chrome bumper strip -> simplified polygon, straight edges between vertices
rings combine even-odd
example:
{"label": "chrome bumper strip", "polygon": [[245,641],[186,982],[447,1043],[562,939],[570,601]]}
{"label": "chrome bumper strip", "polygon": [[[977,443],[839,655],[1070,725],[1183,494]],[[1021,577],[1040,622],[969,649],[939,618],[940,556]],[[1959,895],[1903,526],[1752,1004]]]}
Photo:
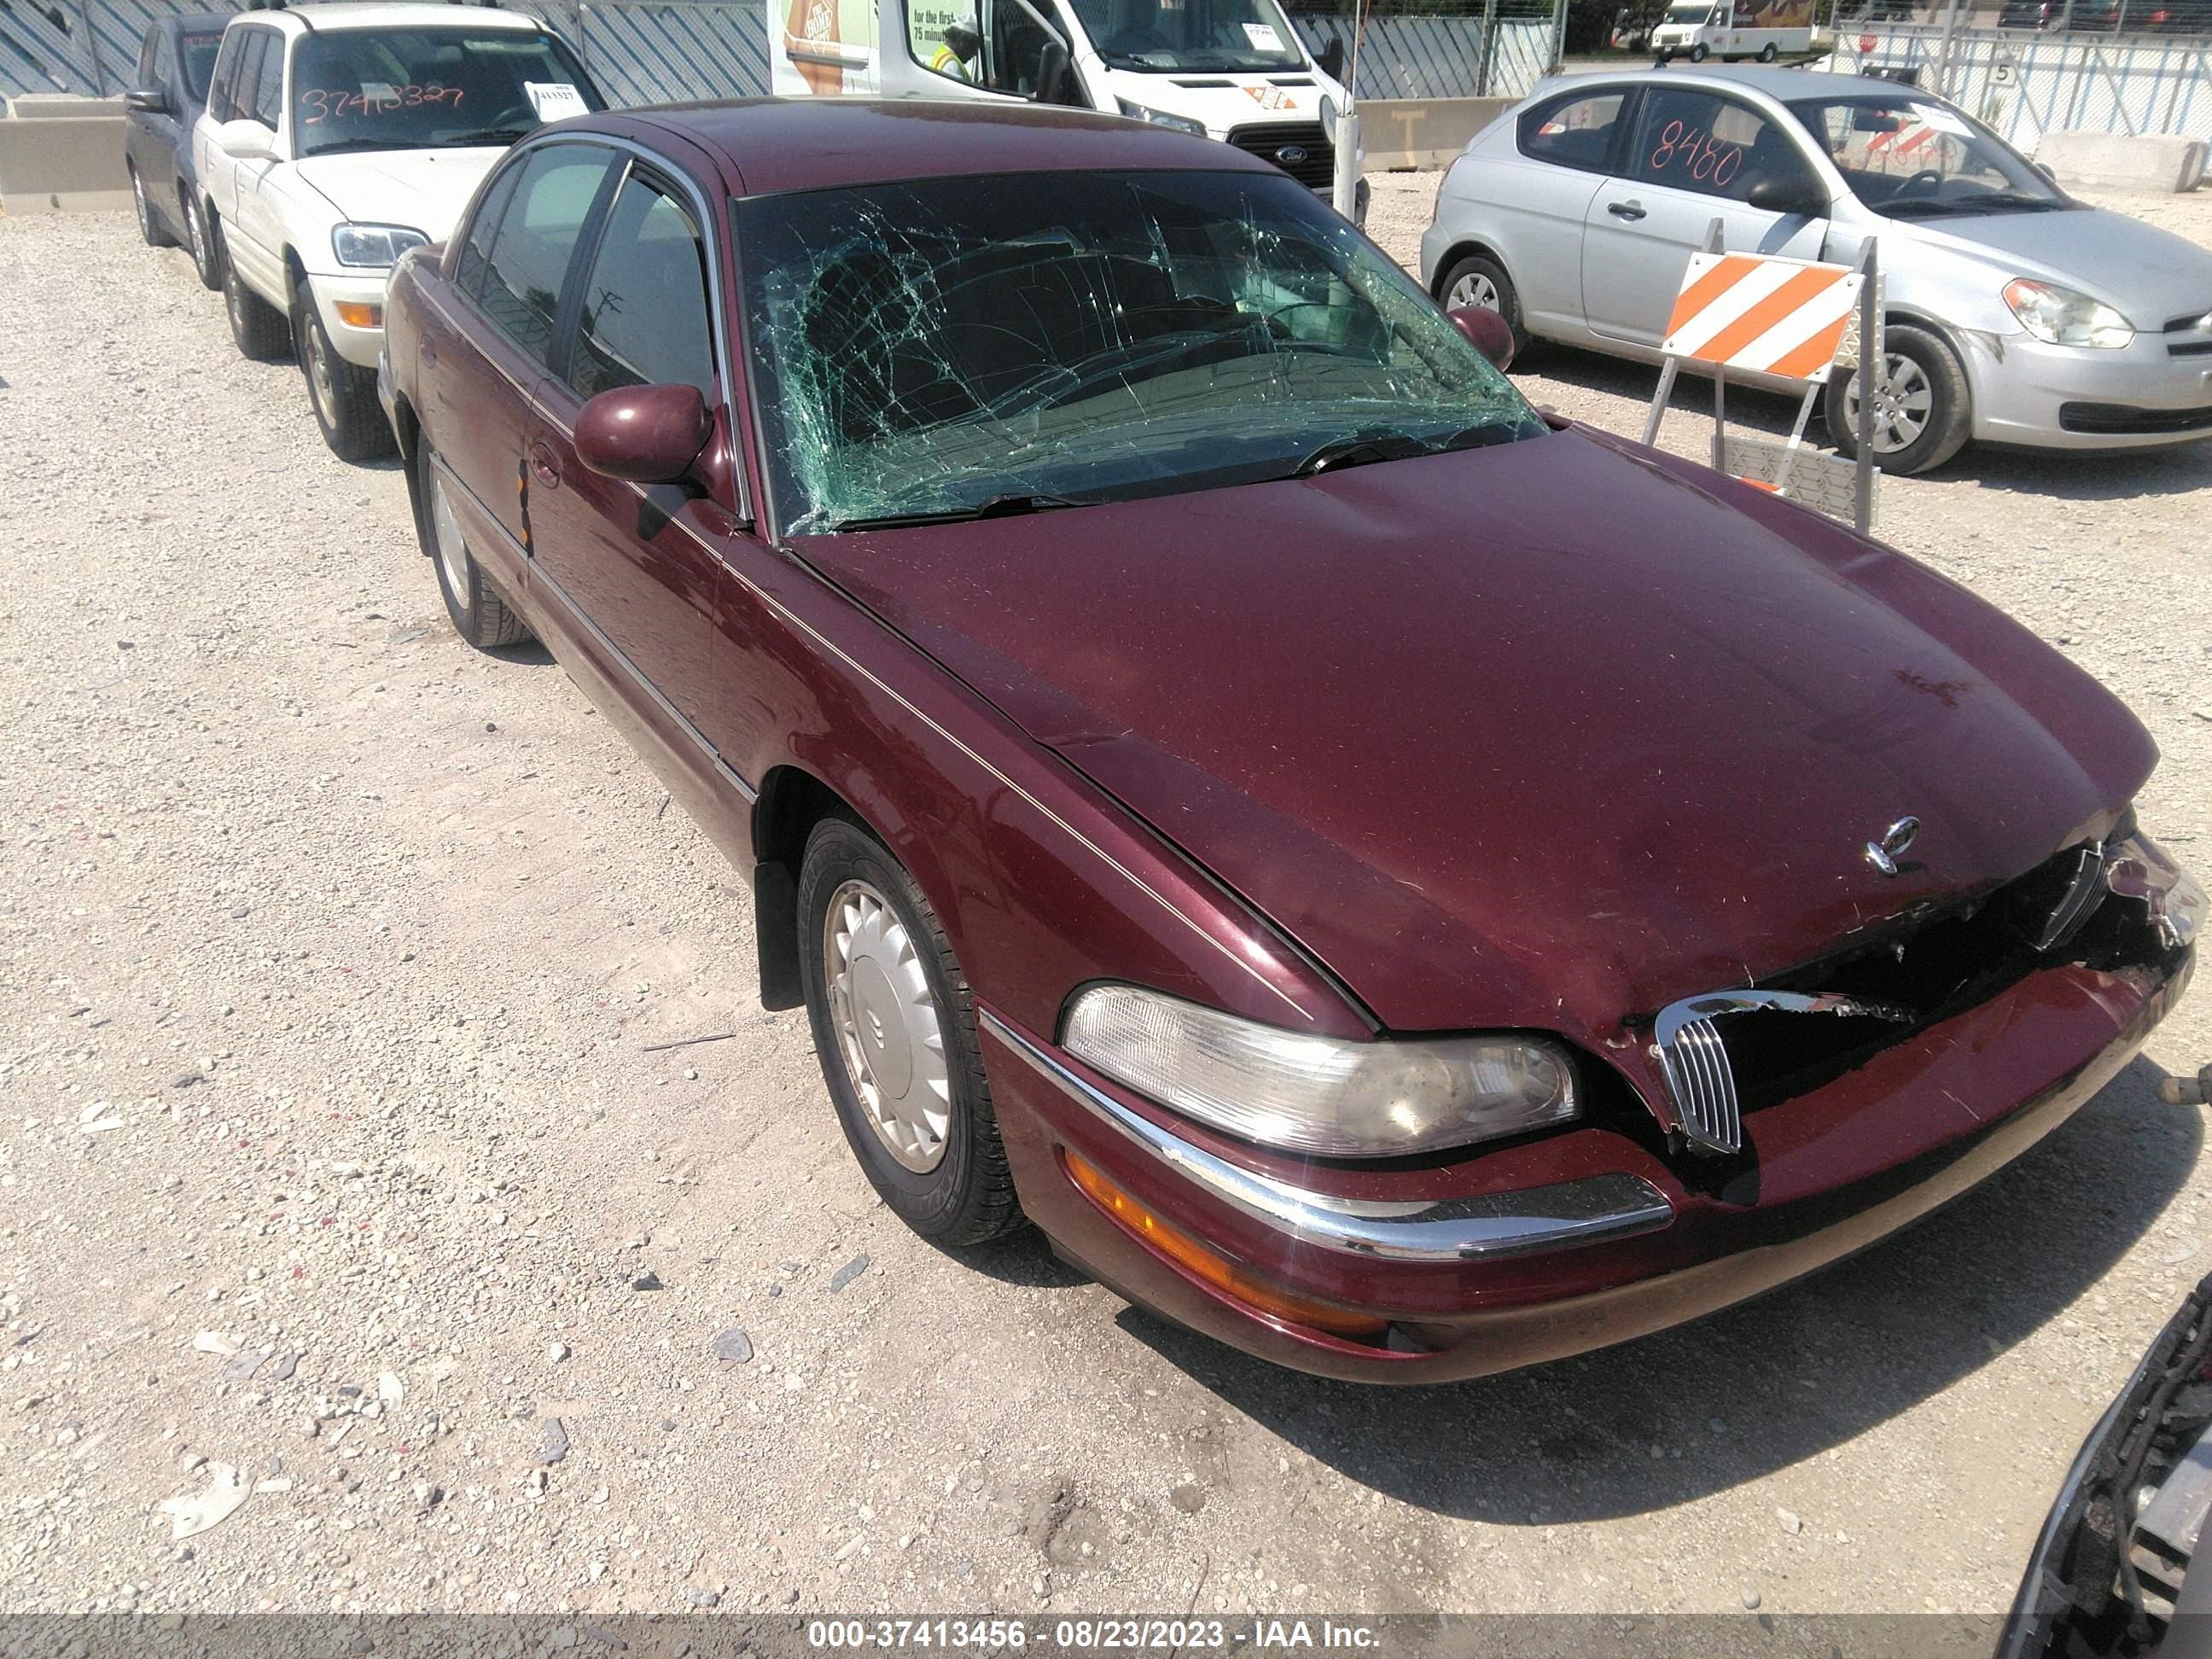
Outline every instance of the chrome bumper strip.
{"label": "chrome bumper strip", "polygon": [[985,1007],[976,1010],[982,1024],[1030,1066],[1098,1119],[1222,1201],[1304,1243],[1358,1256],[1419,1262],[1483,1261],[1580,1246],[1654,1231],[1672,1224],[1674,1211],[1657,1188],[1632,1174],[1613,1173],[1523,1190],[1435,1201],[1395,1202],[1355,1200],[1304,1189],[1235,1165],[1178,1137],[1120,1103]]}

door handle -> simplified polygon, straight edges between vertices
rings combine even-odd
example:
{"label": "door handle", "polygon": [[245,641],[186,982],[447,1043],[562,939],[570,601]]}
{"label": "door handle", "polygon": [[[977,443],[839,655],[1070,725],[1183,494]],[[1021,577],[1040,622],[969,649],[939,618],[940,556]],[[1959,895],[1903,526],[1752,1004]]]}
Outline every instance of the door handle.
{"label": "door handle", "polygon": [[556,459],[549,446],[541,441],[532,444],[529,454],[532,471],[540,483],[548,488],[558,487],[561,476]]}
{"label": "door handle", "polygon": [[1627,221],[1639,221],[1647,216],[1646,210],[1638,203],[1633,200],[1608,204],[1607,211],[1614,216]]}

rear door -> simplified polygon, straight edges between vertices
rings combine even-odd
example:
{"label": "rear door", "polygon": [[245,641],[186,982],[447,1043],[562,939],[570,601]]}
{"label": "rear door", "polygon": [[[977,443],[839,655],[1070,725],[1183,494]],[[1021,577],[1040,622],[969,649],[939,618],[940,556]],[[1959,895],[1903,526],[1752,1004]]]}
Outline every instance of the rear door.
{"label": "rear door", "polygon": [[717,550],[737,526],[733,507],[705,482],[649,485],[616,480],[588,471],[578,459],[572,435],[583,404],[595,395],[632,386],[682,384],[696,387],[715,417],[719,434],[707,447],[726,447],[729,428],[712,295],[710,224],[703,203],[672,172],[637,157],[629,161],[567,311],[563,349],[542,391],[542,418],[530,441],[529,490],[536,568],[635,672],[696,729],[706,727],[716,689],[718,610],[726,574]]}
{"label": "rear door", "polygon": [[1654,348],[1660,345],[1690,254],[1705,247],[1711,222],[1722,220],[1725,250],[1812,259],[1820,257],[1829,224],[1825,215],[1780,214],[1749,204],[1761,184],[1802,185],[1808,193],[1826,195],[1796,128],[1739,99],[1698,84],[1647,84],[1613,174],[1590,201],[1582,255],[1582,289],[1591,329],[1601,336]]}
{"label": "rear door", "polygon": [[458,485],[455,504],[478,534],[502,544],[502,566],[526,556],[531,538],[523,488],[526,451],[579,243],[609,179],[613,152],[599,143],[568,140],[542,143],[508,159],[489,181],[464,233],[451,290],[471,308],[467,317],[424,307],[416,349],[421,356],[423,434],[451,487]]}

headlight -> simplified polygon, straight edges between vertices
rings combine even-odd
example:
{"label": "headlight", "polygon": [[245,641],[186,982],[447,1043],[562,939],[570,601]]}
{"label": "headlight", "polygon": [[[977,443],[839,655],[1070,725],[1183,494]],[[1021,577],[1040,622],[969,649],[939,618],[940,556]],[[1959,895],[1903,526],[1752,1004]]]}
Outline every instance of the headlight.
{"label": "headlight", "polygon": [[1120,111],[1125,117],[1204,137],[1206,131],[1202,121],[1158,110],[1122,99],[1116,99]]}
{"label": "headlight", "polygon": [[422,232],[410,228],[363,223],[342,223],[332,231],[332,250],[338,263],[349,267],[383,268],[391,266],[408,249],[426,245],[429,239]]}
{"label": "headlight", "polygon": [[2124,348],[2134,338],[2134,331],[2128,320],[2113,308],[2072,289],[2022,277],[2008,283],[2002,293],[2007,304],[2027,332],[2045,343],[2106,349]]}
{"label": "headlight", "polygon": [[1348,1042],[1280,1030],[1161,994],[1124,986],[1101,986],[1082,993],[1068,1013],[1063,1041],[1069,1052],[1132,1090],[1218,1129],[1268,1147],[1330,1157],[1392,1157],[1544,1128],[1572,1121],[1580,1109],[1572,1064],[1565,1051],[1545,1042],[1508,1036],[1419,1041]]}

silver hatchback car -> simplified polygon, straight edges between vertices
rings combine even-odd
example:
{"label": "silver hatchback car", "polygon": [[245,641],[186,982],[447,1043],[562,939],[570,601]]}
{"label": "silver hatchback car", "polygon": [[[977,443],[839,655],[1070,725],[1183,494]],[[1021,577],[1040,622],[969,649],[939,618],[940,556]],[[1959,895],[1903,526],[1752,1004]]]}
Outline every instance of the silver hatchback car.
{"label": "silver hatchback car", "polygon": [[[1885,79],[1750,67],[1650,70],[1547,82],[1472,140],[1445,175],[1421,249],[1421,276],[1443,302],[1496,308],[1516,334],[1656,361],[1686,263],[1718,216],[1728,249],[1853,264],[1873,238],[1883,280],[1887,374],[1874,393],[1876,459],[1886,470],[1907,474],[1942,465],[1970,440],[2080,449],[2174,444],[2212,434],[2212,252],[2126,216],[2081,204],[1984,125],[1940,98]],[[1856,428],[1856,377],[1836,377],[1824,406],[1828,433],[1850,454]]]}

